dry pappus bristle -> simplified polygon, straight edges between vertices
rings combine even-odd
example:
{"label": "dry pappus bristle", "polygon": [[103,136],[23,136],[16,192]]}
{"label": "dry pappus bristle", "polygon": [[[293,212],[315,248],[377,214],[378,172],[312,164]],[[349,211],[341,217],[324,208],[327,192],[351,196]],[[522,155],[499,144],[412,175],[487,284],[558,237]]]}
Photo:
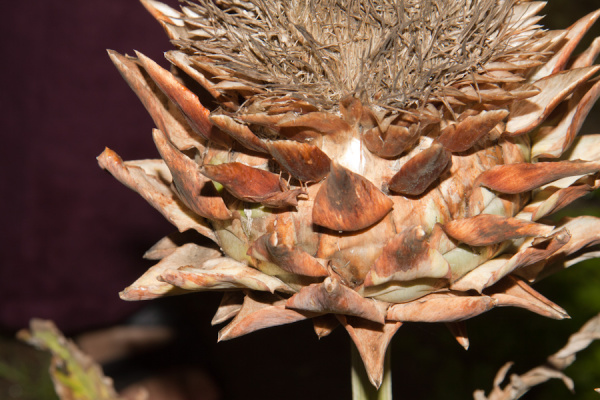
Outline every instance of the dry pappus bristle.
{"label": "dry pappus bristle", "polygon": [[212,1],[203,0],[196,4],[189,3],[186,22],[191,27],[186,38],[181,38],[176,43],[181,49],[210,58],[210,62],[231,75],[218,78],[240,82],[262,89],[270,95],[295,95],[305,97],[324,109],[335,107],[343,95],[354,94],[371,103],[387,107],[400,108],[423,103],[439,91],[490,60],[505,56],[514,50],[509,25],[504,23],[510,16],[513,0],[373,0],[369,2],[350,0],[253,0],[249,1],[231,0]]}

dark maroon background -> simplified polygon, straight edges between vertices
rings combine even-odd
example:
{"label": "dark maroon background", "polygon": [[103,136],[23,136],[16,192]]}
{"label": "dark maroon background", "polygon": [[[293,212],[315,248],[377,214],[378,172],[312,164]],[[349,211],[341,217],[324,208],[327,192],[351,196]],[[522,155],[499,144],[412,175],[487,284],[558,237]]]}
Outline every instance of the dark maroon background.
{"label": "dark maroon background", "polygon": [[13,329],[25,326],[31,317],[52,318],[65,331],[80,330],[115,322],[132,312],[139,305],[121,301],[117,294],[149,265],[140,258],[144,250],[173,229],[156,211],[98,167],[95,158],[107,145],[127,159],[153,157],[157,154],[150,136],[152,121],[106,55],[107,48],[130,53],[136,48],[165,65],[161,52],[171,47],[162,29],[137,0],[105,0],[98,2],[72,0],[68,1],[28,1],[10,2],[1,27],[3,80],[1,98],[3,144],[0,150],[2,166],[1,202],[3,213],[0,268],[0,326]]}

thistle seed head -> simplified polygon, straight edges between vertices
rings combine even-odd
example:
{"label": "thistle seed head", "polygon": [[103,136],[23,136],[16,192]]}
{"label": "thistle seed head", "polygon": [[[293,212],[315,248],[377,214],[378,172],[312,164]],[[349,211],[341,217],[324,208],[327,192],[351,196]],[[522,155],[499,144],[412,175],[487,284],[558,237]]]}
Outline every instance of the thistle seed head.
{"label": "thistle seed head", "polygon": [[424,104],[429,98],[443,95],[443,89],[479,69],[489,61],[521,56],[517,47],[532,39],[517,28],[513,7],[515,0],[372,0],[368,1],[344,0],[252,0],[248,1],[230,0],[211,1],[203,0],[196,4],[190,4],[185,22],[195,28],[187,30],[187,37],[180,37],[176,44],[190,53],[209,59],[211,64],[220,68],[237,81],[260,89],[260,97],[294,95],[308,100],[322,109],[336,108],[341,98],[354,94],[366,103],[398,109]]}

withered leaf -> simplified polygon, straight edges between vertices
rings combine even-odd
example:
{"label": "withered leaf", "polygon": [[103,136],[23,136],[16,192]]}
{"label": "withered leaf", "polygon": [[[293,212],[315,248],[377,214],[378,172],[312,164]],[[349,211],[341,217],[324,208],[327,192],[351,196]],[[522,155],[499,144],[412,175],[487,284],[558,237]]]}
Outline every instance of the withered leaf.
{"label": "withered leaf", "polygon": [[169,186],[172,178],[166,164],[161,160],[145,160],[137,162],[125,162],[113,151],[107,148],[97,159],[100,167],[110,172],[117,180],[138,193],[170,222],[177,227],[180,232],[192,229],[216,242],[216,235],[201,216],[193,217],[194,213],[173,193]]}
{"label": "withered leaf", "polygon": [[532,220],[537,220],[545,216],[553,213],[563,208],[579,198],[600,187],[600,180],[597,181],[599,182],[591,186],[587,184],[576,185],[560,189],[551,194],[548,198],[536,207],[532,214]]}
{"label": "withered leaf", "polygon": [[370,182],[360,175],[352,172],[336,163],[332,163],[330,172],[326,179],[319,189],[314,201],[312,217],[315,224],[337,231],[357,231],[372,225],[383,218],[393,208],[393,202]]}
{"label": "withered leaf", "polygon": [[508,276],[484,292],[496,301],[498,306],[510,306],[523,308],[549,318],[558,319],[564,319],[569,317],[566,311],[540,294],[520,279],[512,276]]}
{"label": "withered leaf", "polygon": [[335,315],[347,331],[356,346],[365,367],[370,381],[376,388],[380,387],[383,380],[384,366],[385,357],[387,349],[393,337],[402,324],[401,322],[388,322],[383,325],[359,318],[342,315]]}
{"label": "withered leaf", "polygon": [[403,126],[391,125],[382,133],[379,126],[367,130],[363,136],[362,139],[369,151],[381,157],[388,158],[397,157],[415,143],[419,137],[420,130],[418,124],[413,124],[408,128]]}
{"label": "withered leaf", "polygon": [[281,128],[308,128],[322,134],[330,134],[350,130],[350,125],[342,119],[330,113],[324,112],[313,112],[298,116],[292,116],[279,121],[277,125]]}
{"label": "withered leaf", "polygon": [[586,84],[575,90],[567,104],[568,110],[557,125],[553,127],[543,127],[538,130],[532,138],[532,158],[556,158],[561,156],[573,143],[588,114],[600,96],[600,82],[596,82],[591,88]]}
{"label": "withered leaf", "polygon": [[388,184],[389,189],[395,192],[406,195],[417,196],[423,193],[442,173],[447,167],[451,160],[451,156],[440,143],[434,142],[430,147],[417,154],[405,163],[400,169],[391,179]]}
{"label": "withered leaf", "polygon": [[600,171],[600,161],[595,162],[573,161],[561,161],[557,162],[521,163],[497,166],[484,172],[477,178],[476,185],[481,185],[491,189],[502,193],[513,194],[527,192],[553,181],[570,176],[591,174]]}
{"label": "withered leaf", "polygon": [[180,111],[166,96],[156,84],[147,75],[143,74],[141,66],[131,58],[123,56],[114,51],[109,50],[108,52],[111,59],[131,88],[137,95],[152,118],[156,126],[162,131],[167,133],[173,142],[178,148],[183,150],[195,147],[199,149],[203,149],[204,138],[193,131]]}
{"label": "withered leaf", "polygon": [[220,220],[225,220],[231,218],[231,214],[227,208],[221,196],[219,196],[211,181],[201,173],[198,164],[178,150],[165,136],[161,131],[155,129],[153,132],[153,137],[158,150],[162,158],[168,166],[173,178],[173,182],[182,201],[192,210],[197,214],[205,218]]}
{"label": "withered leaf", "polygon": [[437,140],[450,152],[463,152],[468,150],[476,143],[487,134],[510,113],[506,110],[494,110],[492,111],[484,111],[479,114],[465,118],[464,120],[455,125],[450,125],[443,130],[440,136]]}
{"label": "withered leaf", "polygon": [[217,325],[222,323],[236,316],[240,312],[245,296],[242,291],[226,291],[224,293],[219,306],[211,322],[211,325]]}
{"label": "withered leaf", "polygon": [[286,284],[276,278],[261,272],[244,264],[227,257],[220,257],[205,261],[199,265],[189,265],[181,267],[177,269],[168,269],[161,274],[161,279],[175,286],[188,290],[216,290],[239,289],[249,289],[274,293],[276,291],[289,292],[293,291]]}
{"label": "withered leaf", "polygon": [[319,315],[319,314],[289,309],[285,307],[286,300],[276,295],[273,295],[250,292],[245,298],[241,309],[234,319],[229,324],[219,331],[218,337],[218,341],[228,340],[262,329],[296,322]]}
{"label": "withered leaf", "polygon": [[307,276],[318,277],[328,276],[328,271],[319,261],[306,252],[294,246],[278,243],[277,233],[263,235],[253,243],[247,253],[254,257],[260,257],[278,266],[284,270],[295,274]]}
{"label": "withered leaf", "polygon": [[[586,33],[594,24],[600,15],[600,10],[597,10],[580,19],[568,28],[564,39],[565,43],[554,55],[541,66],[529,77],[530,81],[537,80],[550,75],[555,74],[563,70],[577,46]],[[571,69],[578,68],[576,67],[572,67]]]}
{"label": "withered leaf", "polygon": [[475,290],[481,293],[483,289],[493,285],[504,277],[516,270],[546,259],[562,248],[570,241],[571,237],[567,230],[563,228],[555,232],[549,238],[541,238],[525,241],[514,255],[502,255],[492,259],[482,264],[451,285],[451,289],[462,291]]}
{"label": "withered leaf", "polygon": [[188,243],[175,249],[168,255],[159,262],[151,267],[138,279],[119,294],[122,300],[147,300],[165,296],[185,293],[185,291],[166,282],[159,280],[162,274],[171,270],[177,270],[179,267],[187,265],[202,265],[205,261],[220,257],[221,253],[215,249],[197,245],[192,243]]}
{"label": "withered leaf", "polygon": [[317,335],[319,339],[329,335],[339,324],[338,320],[334,315],[330,314],[319,316],[312,318],[314,331]]}
{"label": "withered leaf", "polygon": [[300,143],[295,141],[279,140],[266,143],[268,150],[276,161],[288,172],[295,178],[303,182],[317,182],[324,178],[329,172],[331,162],[328,156],[316,146],[308,143]]}
{"label": "withered leaf", "polygon": [[388,304],[363,297],[353,290],[343,285],[336,279],[329,277],[322,283],[314,284],[304,287],[287,301],[286,307],[301,310],[322,313],[345,314],[359,317],[382,324],[385,322],[385,314]]}
{"label": "withered leaf", "polygon": [[231,117],[224,115],[213,115],[209,118],[214,124],[224,132],[228,134],[237,141],[248,149],[267,154],[268,150],[264,142],[259,138],[245,125],[238,123]]}
{"label": "withered leaf", "polygon": [[445,324],[448,329],[453,336],[460,345],[467,351],[470,345],[470,344],[467,332],[466,322],[462,321],[455,321],[453,322],[449,322]]}
{"label": "withered leaf", "polygon": [[363,113],[363,108],[361,103],[359,99],[351,95],[341,98],[340,105],[340,112],[343,118],[349,125],[353,126],[357,124],[360,120]]}
{"label": "withered leaf", "polygon": [[509,218],[497,215],[485,214],[481,214],[473,217],[450,221],[443,225],[444,231],[452,237],[460,241],[473,246],[486,246],[517,238],[526,237],[533,237],[544,236],[553,231],[554,227],[523,220],[516,218]]}
{"label": "withered leaf", "polygon": [[530,98],[516,102],[511,105],[511,111],[506,128],[507,134],[511,136],[517,136],[528,132],[532,130],[545,120],[561,101],[562,101],[580,85],[588,80],[600,70],[600,66],[589,67],[561,72],[536,81],[534,85],[542,90],[539,94]]}
{"label": "withered leaf", "polygon": [[270,172],[256,168],[237,162],[214,165],[205,165],[201,167],[201,172],[210,179],[220,183],[234,196],[241,200],[249,202],[261,203],[267,206],[276,207],[297,206],[297,196],[304,193],[304,189],[299,189],[287,190],[286,186],[279,176]]}
{"label": "withered leaf", "polygon": [[144,55],[136,51],[137,56],[144,68],[169,99],[179,107],[195,132],[199,134],[208,140],[226,147],[230,147],[231,141],[227,135],[215,128],[209,118],[210,112],[200,102],[197,96],[177,80],[172,74]]}
{"label": "withered leaf", "polygon": [[457,295],[449,293],[441,294],[430,294],[419,299],[406,303],[394,304],[388,309],[387,320],[406,322],[452,322],[465,320],[476,316],[493,308],[496,302],[490,296],[473,296]]}

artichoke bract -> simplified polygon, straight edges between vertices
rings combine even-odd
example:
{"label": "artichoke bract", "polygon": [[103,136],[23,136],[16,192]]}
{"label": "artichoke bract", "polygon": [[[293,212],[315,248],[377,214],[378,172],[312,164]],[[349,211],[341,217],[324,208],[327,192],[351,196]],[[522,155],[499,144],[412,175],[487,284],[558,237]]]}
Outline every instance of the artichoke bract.
{"label": "artichoke bract", "polygon": [[[185,2],[179,11],[153,0],[141,1],[163,27],[176,48],[164,54],[172,66],[170,72],[139,52],[134,58],[109,51],[112,61],[146,107],[156,126],[152,136],[162,160],[125,161],[108,148],[98,158],[100,165],[162,213],[179,230],[155,244],[144,256],[158,262],[120,295],[124,300],[141,300],[193,291],[216,290],[225,292],[212,324],[227,322],[218,335],[223,341],[263,328],[310,319],[319,338],[341,324],[355,342],[373,386],[381,385],[385,348],[404,322],[445,322],[462,346],[469,347],[463,321],[498,306],[516,306],[558,320],[569,316],[565,311],[529,286],[537,280],[597,254],[592,247],[600,242],[600,219],[587,216],[548,223],[544,218],[600,186],[600,135],[576,135],[600,92],[599,67],[592,64],[600,50],[600,37],[578,56],[573,55],[576,45],[600,15],[598,10],[563,30],[545,30],[538,24],[543,2],[500,0],[391,1],[309,0],[229,0]],[[189,232],[195,231],[216,243],[211,247]]]}

